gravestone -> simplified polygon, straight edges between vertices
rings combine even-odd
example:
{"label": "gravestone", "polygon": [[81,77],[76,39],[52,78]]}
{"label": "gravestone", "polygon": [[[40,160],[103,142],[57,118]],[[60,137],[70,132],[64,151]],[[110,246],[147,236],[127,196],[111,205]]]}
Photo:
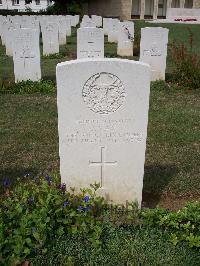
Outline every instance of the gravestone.
{"label": "gravestone", "polygon": [[102,27],[102,17],[100,16],[94,15],[90,16],[92,17],[92,21],[95,23],[96,27]]}
{"label": "gravestone", "polygon": [[165,76],[166,62],[167,54],[168,34],[169,30],[165,28],[159,27],[148,27],[146,28],[142,28],[141,31],[140,53],[140,61],[143,62],[148,63],[151,67],[151,79],[152,81],[159,80],[165,80]]}
{"label": "gravestone", "polygon": [[79,28],[77,31],[77,57],[78,59],[87,58],[96,58],[98,57],[103,58],[104,56],[104,34],[103,29],[97,28]]}
{"label": "gravestone", "polygon": [[46,24],[45,22],[41,28],[42,32],[43,48],[43,55],[48,55],[52,54],[59,53],[59,48],[58,31],[59,33],[58,24],[56,23],[49,23],[47,22]]}
{"label": "gravestone", "polygon": [[[62,45],[66,44],[67,30],[69,26],[68,27],[68,23],[67,19],[63,16],[58,16],[58,20],[59,34],[59,44]],[[71,24],[70,27],[71,29]]]}
{"label": "gravestone", "polygon": [[13,52],[12,45],[15,40],[13,38],[13,31],[19,29],[19,24],[15,23],[13,23],[9,21],[7,24],[7,26],[5,35],[5,39],[6,53],[7,56],[12,56],[13,54]]}
{"label": "gravestone", "polygon": [[61,180],[69,187],[81,188],[86,187],[95,182],[100,184],[99,194],[103,196],[109,201],[122,204],[128,202],[137,201],[141,205],[147,130],[150,84],[150,68],[146,64],[130,60],[114,59],[82,59],[61,63],[57,65],[57,92],[58,114],[59,146]]}
{"label": "gravestone", "polygon": [[85,15],[82,20],[80,27],[82,28],[91,27],[96,27],[96,25],[89,16]]}
{"label": "gravestone", "polygon": [[108,42],[115,43],[119,42],[118,41],[118,37],[120,22],[118,19],[111,19],[110,21],[109,19],[108,28]]}
{"label": "gravestone", "polygon": [[121,22],[119,27],[118,40],[117,54],[121,56],[133,56],[134,37],[134,23],[130,21],[124,21],[126,22]]}
{"label": "gravestone", "polygon": [[103,23],[104,35],[108,35],[109,27],[109,22],[113,19],[111,18],[103,18]]}
{"label": "gravestone", "polygon": [[15,78],[15,82],[30,80],[33,81],[39,81],[41,78],[40,56],[39,39],[39,32],[36,30],[32,29],[20,29],[14,31],[14,35],[13,50],[14,70]]}

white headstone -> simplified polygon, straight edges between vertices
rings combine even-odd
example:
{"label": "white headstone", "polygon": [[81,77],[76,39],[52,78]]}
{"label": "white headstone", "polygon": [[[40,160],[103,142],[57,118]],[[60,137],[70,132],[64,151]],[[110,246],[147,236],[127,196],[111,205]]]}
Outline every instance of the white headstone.
{"label": "white headstone", "polygon": [[43,47],[43,55],[48,55],[52,54],[59,53],[59,48],[58,31],[59,33],[58,25],[57,23],[53,23],[49,22],[51,23],[46,23],[41,27],[42,31]]}
{"label": "white headstone", "polygon": [[130,21],[124,21],[126,22],[121,22],[119,28],[118,39],[117,54],[121,56],[133,56],[134,37],[134,23]]}
{"label": "white headstone", "polygon": [[40,55],[39,40],[39,33],[37,30],[25,29],[21,29],[19,30],[15,30],[14,33],[13,52],[14,66],[15,82],[26,80],[37,81],[41,79]]}
{"label": "white headstone", "polygon": [[118,39],[118,35],[119,31],[120,21],[117,19],[111,19],[113,20],[109,20],[108,29],[108,42],[115,43],[117,43]]}
{"label": "white headstone", "polygon": [[10,22],[9,23],[8,21],[6,30],[5,35],[5,41],[6,51],[6,55],[11,56],[13,55],[13,51],[12,46],[13,41],[15,41],[13,37],[13,31],[19,29],[19,24]]}
{"label": "white headstone", "polygon": [[96,25],[94,21],[92,21],[92,20],[89,16],[85,15],[82,20],[80,27],[82,28],[89,27],[96,27]]}
{"label": "white headstone", "polygon": [[168,34],[169,30],[165,28],[157,27],[149,27],[145,28],[142,28],[141,31],[140,53],[140,61],[143,62],[148,63],[151,67],[151,79],[152,81],[159,80],[165,80],[166,59],[167,55]]}
{"label": "white headstone", "polygon": [[108,35],[109,29],[109,22],[113,19],[111,18],[103,18],[103,23],[104,35]]}
{"label": "white headstone", "polygon": [[96,25],[96,27],[102,27],[102,17],[101,16],[93,15],[92,16],[92,20]]}
{"label": "white headstone", "polygon": [[[67,31],[68,27],[68,23],[67,19],[63,16],[60,17],[60,15],[58,19],[59,35],[59,44],[62,45],[66,44]],[[71,24],[70,27],[71,29]]]}
{"label": "white headstone", "polygon": [[78,59],[87,58],[103,58],[104,56],[104,36],[103,29],[95,28],[79,28],[77,31],[77,57]]}
{"label": "white headstone", "polygon": [[122,203],[136,201],[141,205],[147,130],[150,83],[150,69],[148,65],[138,62],[130,60],[112,59],[81,59],[83,60],[68,61],[57,65],[57,91],[59,144],[61,181],[66,183],[68,187],[82,188],[87,187],[95,182],[100,183],[100,188],[99,193],[115,203]]}

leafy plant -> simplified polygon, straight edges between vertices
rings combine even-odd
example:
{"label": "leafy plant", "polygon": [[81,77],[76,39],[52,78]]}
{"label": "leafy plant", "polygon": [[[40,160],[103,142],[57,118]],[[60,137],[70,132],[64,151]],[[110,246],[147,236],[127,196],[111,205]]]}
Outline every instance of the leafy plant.
{"label": "leafy plant", "polygon": [[151,226],[157,226],[162,228],[168,231],[171,235],[171,242],[175,245],[181,241],[187,241],[190,247],[195,247],[200,248],[200,201],[189,203],[182,209],[177,212],[171,212],[171,211],[159,208],[140,212],[144,224]]}
{"label": "leafy plant", "polygon": [[5,193],[1,199],[0,205],[0,241],[1,245],[0,250],[1,255],[0,262],[4,265],[15,265],[23,261],[28,256],[39,249],[44,253],[47,251],[46,247],[48,242],[58,238],[64,235],[80,233],[87,236],[94,247],[99,246],[102,229],[101,228],[101,223],[97,218],[99,213],[95,211],[99,205],[103,205],[103,199],[96,196],[97,184],[88,189],[84,189],[77,194],[73,188],[67,190],[65,184],[60,184],[56,176],[52,177],[48,176],[31,178],[27,175],[30,180],[23,180],[17,179],[20,183],[11,191],[9,180],[4,179],[3,184]]}
{"label": "leafy plant", "polygon": [[49,93],[55,93],[55,82],[50,80],[42,80],[38,82],[28,81],[24,81],[16,83],[9,81],[5,81],[7,80],[1,81],[0,79],[0,94],[23,94],[42,93],[46,94]]}
{"label": "leafy plant", "polygon": [[174,77],[174,81],[180,86],[190,89],[200,89],[200,59],[199,55],[194,52],[193,49],[193,37],[192,33],[190,33],[188,43],[189,41],[189,47],[191,48],[187,48],[185,44],[178,44],[174,42],[171,45],[170,49],[172,61],[174,65],[174,69],[173,73]]}

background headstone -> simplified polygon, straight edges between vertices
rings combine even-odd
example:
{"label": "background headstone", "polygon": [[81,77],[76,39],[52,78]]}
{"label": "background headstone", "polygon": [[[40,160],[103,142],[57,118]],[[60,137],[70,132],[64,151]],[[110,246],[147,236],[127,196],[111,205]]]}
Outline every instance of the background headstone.
{"label": "background headstone", "polygon": [[77,57],[78,59],[85,58],[99,58],[97,57],[103,58],[104,56],[104,34],[103,29],[97,28],[79,28],[77,31]]}
{"label": "background headstone", "polygon": [[124,22],[120,22],[118,37],[118,41],[117,54],[121,56],[133,56],[134,37],[134,23],[130,21],[126,21]]}
{"label": "background headstone", "polygon": [[58,24],[56,23],[49,22],[51,23],[46,22],[48,23],[44,23],[41,29],[42,29],[42,33],[43,47],[43,55],[48,55],[52,54],[59,53],[59,48],[58,31],[59,33]]}
{"label": "background headstone", "polygon": [[20,29],[14,31],[14,35],[13,50],[14,70],[15,78],[15,82],[28,80],[35,81],[39,81],[41,78],[40,54],[39,41],[39,33],[37,30],[29,29]]}
{"label": "background headstone", "polygon": [[141,31],[140,53],[140,61],[143,62],[148,63],[151,67],[151,79],[152,81],[159,80],[165,80],[166,60],[167,54],[168,34],[169,30],[165,28],[159,27],[149,27],[145,28],[142,28]]}

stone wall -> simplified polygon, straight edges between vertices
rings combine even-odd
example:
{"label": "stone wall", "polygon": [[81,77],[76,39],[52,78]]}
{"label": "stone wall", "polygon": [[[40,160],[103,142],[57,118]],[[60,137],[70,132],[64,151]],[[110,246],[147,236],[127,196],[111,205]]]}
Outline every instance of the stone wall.
{"label": "stone wall", "polygon": [[132,0],[90,0],[88,6],[88,14],[90,15],[94,14],[99,15],[106,17],[119,17],[124,20],[125,19],[130,19],[131,17],[132,4]]}
{"label": "stone wall", "polygon": [[200,8],[200,0],[194,0],[194,8]]}

